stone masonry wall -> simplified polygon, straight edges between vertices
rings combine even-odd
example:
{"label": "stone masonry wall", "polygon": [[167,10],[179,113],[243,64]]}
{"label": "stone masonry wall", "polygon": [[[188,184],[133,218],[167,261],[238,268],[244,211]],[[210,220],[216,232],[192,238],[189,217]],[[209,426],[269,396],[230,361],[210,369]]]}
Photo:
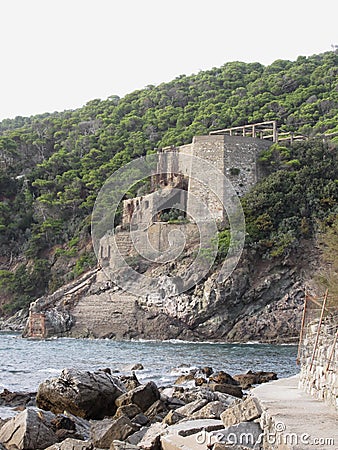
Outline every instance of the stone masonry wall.
{"label": "stone masonry wall", "polygon": [[260,165],[258,160],[260,152],[271,147],[271,142],[258,139],[238,136],[224,136],[224,160],[225,174],[230,180],[239,196],[243,195],[258,182],[261,177]]}
{"label": "stone masonry wall", "polygon": [[[237,194],[241,196],[248,192],[257,182],[261,176],[259,157],[260,152],[270,147],[271,142],[266,141],[259,139],[237,136],[211,135],[207,136],[196,136],[193,140],[193,156],[203,159],[212,164],[220,173],[225,175],[232,185]],[[208,173],[208,166],[196,164],[194,160],[191,169],[189,184],[189,193],[199,198],[207,205],[213,216],[217,219],[224,220],[224,213],[223,204],[225,204],[230,193],[223,181],[221,177],[217,178],[217,172],[212,172]],[[188,200],[188,212],[191,216],[202,215],[193,197]],[[204,186],[199,180],[207,181],[210,188]]]}
{"label": "stone masonry wall", "polygon": [[186,245],[190,245],[199,238],[197,225],[191,223],[183,224],[173,224],[162,222],[158,222],[150,225],[146,231],[140,230],[136,230],[134,234],[129,231],[120,231],[114,234],[107,234],[100,240],[99,261],[101,267],[105,268],[109,266],[112,270],[118,268],[115,264],[119,261],[116,257],[117,250],[124,260],[125,259],[142,256],[151,259],[155,259],[154,255],[158,252],[162,253],[171,249],[175,252],[175,248],[180,249],[186,240]]}
{"label": "stone masonry wall", "polygon": [[300,382],[300,388],[309,393],[316,398],[324,401],[333,406],[338,410],[338,364],[337,360],[338,352],[338,344],[335,340],[336,327],[335,318],[326,317],[322,325],[317,347],[312,365],[311,365],[319,321],[319,319],[310,323],[307,327],[304,341],[302,347]]}

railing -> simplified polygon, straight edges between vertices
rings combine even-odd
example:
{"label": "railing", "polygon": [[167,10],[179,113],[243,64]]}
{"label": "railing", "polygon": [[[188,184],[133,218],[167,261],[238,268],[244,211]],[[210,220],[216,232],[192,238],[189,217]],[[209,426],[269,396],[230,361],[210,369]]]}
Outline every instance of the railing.
{"label": "railing", "polygon": [[277,121],[266,121],[263,122],[228,128],[212,131],[208,134],[213,135],[217,135],[240,136],[258,138],[266,140],[270,140],[275,143],[282,141],[290,141],[291,143],[295,140],[306,140],[307,138],[302,135],[297,135],[293,132],[279,132],[277,125]]}

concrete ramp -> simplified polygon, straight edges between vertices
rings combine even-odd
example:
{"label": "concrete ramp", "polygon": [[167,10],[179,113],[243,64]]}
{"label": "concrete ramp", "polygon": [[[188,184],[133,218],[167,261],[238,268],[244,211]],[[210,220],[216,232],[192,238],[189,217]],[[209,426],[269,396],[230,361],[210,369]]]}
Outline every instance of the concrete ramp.
{"label": "concrete ramp", "polygon": [[264,431],[265,449],[284,450],[338,450],[338,415],[335,409],[323,402],[316,400],[308,394],[298,389],[299,377],[295,376],[263,384],[253,389],[252,393],[258,400],[263,410],[261,418],[261,424]]}

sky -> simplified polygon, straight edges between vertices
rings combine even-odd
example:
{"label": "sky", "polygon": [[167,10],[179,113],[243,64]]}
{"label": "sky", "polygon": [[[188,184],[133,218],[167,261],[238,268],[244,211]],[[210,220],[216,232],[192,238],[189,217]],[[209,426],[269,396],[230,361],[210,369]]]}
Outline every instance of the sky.
{"label": "sky", "polygon": [[331,50],[331,45],[338,45],[338,29],[337,24],[338,2],[334,0],[322,0],[318,3],[307,0],[207,0],[171,0],[166,2],[158,0],[0,0],[0,40],[1,44],[0,61],[0,119],[78,108],[94,98],[104,99],[112,95],[122,96],[137,89],[171,80],[182,74],[190,74],[220,66],[230,61],[258,62],[267,65],[278,59],[294,60],[301,55],[307,56]]}

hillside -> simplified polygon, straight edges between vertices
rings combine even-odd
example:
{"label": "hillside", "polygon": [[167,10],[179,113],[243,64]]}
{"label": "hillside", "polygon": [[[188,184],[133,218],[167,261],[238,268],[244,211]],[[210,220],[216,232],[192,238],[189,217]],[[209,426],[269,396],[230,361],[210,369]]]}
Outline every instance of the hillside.
{"label": "hillside", "polygon": [[312,139],[321,134],[332,134],[332,140],[327,143],[318,138],[286,148],[276,145],[262,156],[262,161],[270,175],[243,199],[248,231],[247,247],[265,258],[284,258],[304,240],[313,238],[319,221],[331,223],[337,211],[337,154],[334,144],[338,139],[335,135],[338,131],[338,55],[332,51],[307,58],[301,56],[295,62],[278,60],[266,68],[258,63],[235,62],[190,76],[181,76],[169,83],[147,87],[121,98],[112,96],[106,100],[92,100],[78,110],[1,121],[0,126],[0,278],[2,313],[14,312],[45,293],[50,293],[97,264],[91,247],[90,230],[91,211],[99,189],[111,173],[132,159],[167,145],[180,145],[190,142],[194,135],[206,134],[211,130],[276,119],[281,130],[298,132]]}

